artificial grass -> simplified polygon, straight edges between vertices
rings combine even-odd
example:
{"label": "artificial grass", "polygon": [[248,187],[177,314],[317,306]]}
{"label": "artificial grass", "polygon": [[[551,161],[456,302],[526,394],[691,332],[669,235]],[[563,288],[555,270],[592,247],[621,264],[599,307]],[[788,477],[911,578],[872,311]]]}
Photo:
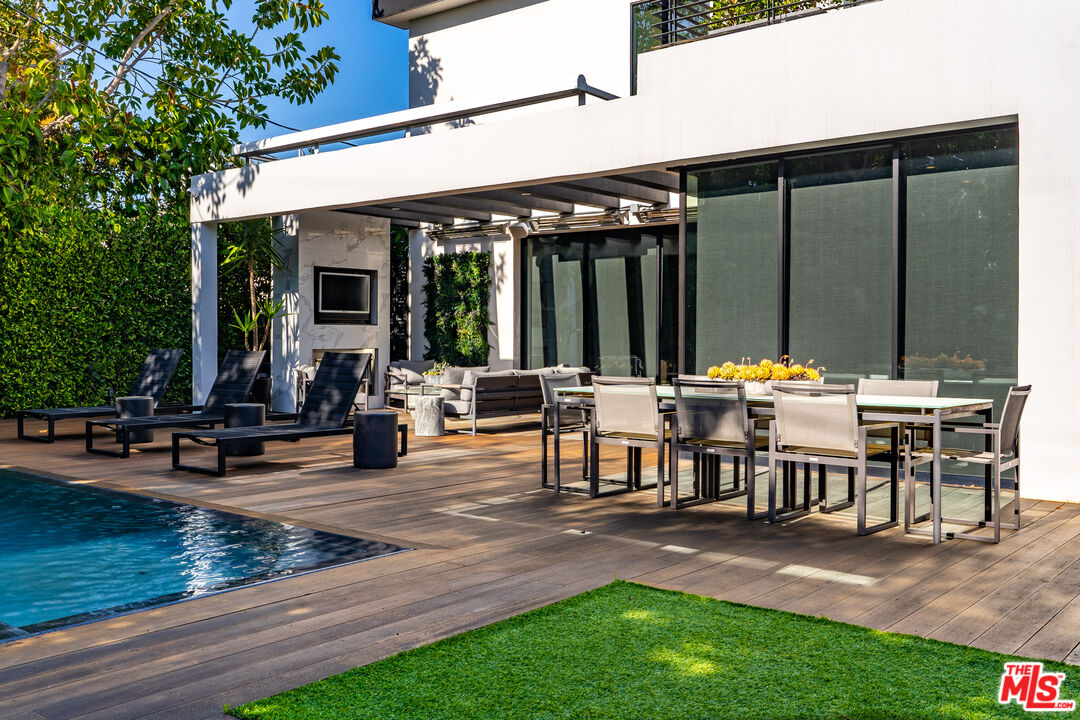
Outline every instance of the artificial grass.
{"label": "artificial grass", "polygon": [[[1004,662],[1014,657],[936,641],[618,581],[553,605],[397,655],[313,684],[229,710],[236,717],[251,720],[330,720],[446,718],[538,719],[720,718],[957,719],[1023,717],[1027,714],[1017,705],[1001,706],[996,699]],[[1047,671],[1067,672],[1062,698],[1080,696],[1080,673],[1060,663],[1045,663]]]}

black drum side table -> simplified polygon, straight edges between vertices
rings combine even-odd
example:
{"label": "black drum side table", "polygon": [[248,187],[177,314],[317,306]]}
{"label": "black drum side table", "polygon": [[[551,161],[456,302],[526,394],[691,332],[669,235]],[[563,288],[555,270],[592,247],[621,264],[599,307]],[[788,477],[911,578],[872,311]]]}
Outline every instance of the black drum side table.
{"label": "black drum side table", "polygon": [[[261,426],[265,424],[265,406],[261,403],[234,403],[225,405],[224,418],[224,424],[226,428]],[[233,443],[229,445],[227,456],[256,456],[265,454],[265,442],[258,440],[253,440]]]}
{"label": "black drum side table", "polygon": [[[148,417],[154,415],[154,399],[150,396],[122,396],[116,398],[115,402],[118,418]],[[139,444],[153,442],[154,438],[154,430],[149,428],[143,429],[129,429],[129,444]],[[120,443],[120,432],[117,431],[116,441]]]}

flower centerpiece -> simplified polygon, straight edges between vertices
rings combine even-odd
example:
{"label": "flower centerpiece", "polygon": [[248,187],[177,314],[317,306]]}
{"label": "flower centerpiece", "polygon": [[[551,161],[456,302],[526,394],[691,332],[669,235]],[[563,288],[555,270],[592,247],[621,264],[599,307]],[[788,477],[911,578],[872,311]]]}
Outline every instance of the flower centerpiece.
{"label": "flower centerpiece", "polygon": [[432,368],[423,372],[424,379],[427,384],[439,384],[443,382],[443,377],[445,372],[448,367],[448,363],[443,361],[436,361]]}
{"label": "flower centerpiece", "polygon": [[771,384],[775,381],[790,381],[823,382],[824,368],[814,368],[812,359],[804,365],[794,362],[789,356],[785,355],[778,360],[763,359],[757,364],[751,364],[750,358],[743,358],[739,364],[729,361],[720,366],[711,366],[706,373],[710,379],[739,380],[745,382],[747,395],[760,395],[771,394]]}

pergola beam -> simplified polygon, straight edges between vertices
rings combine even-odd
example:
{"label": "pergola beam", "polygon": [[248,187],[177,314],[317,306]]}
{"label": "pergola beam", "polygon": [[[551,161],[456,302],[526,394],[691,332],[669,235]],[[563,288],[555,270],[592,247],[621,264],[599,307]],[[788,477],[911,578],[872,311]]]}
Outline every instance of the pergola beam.
{"label": "pergola beam", "polygon": [[451,198],[441,198],[439,199],[428,199],[417,201],[406,201],[395,203],[393,207],[405,211],[414,212],[420,214],[429,214],[433,213],[437,215],[450,214],[457,218],[477,221],[483,223],[489,223],[493,220],[490,210],[479,210],[456,204],[450,204]]}
{"label": "pergola beam", "polygon": [[619,196],[608,193],[596,192],[572,187],[562,184],[546,184],[512,188],[515,193],[528,193],[534,197],[599,208],[606,210],[617,210],[620,206]]}
{"label": "pergola beam", "polygon": [[455,218],[450,215],[431,213],[419,213],[400,209],[399,204],[391,207],[379,206],[361,206],[345,209],[343,211],[356,214],[387,218],[392,220],[415,221],[413,222],[451,225],[455,223]]}
{"label": "pergola beam", "polygon": [[448,211],[469,210],[476,212],[504,215],[511,217],[530,217],[532,213],[528,207],[467,195],[457,195],[427,198],[420,202],[440,208],[444,208]]}
{"label": "pergola beam", "polygon": [[652,204],[669,202],[669,195],[667,191],[658,190],[623,180],[616,180],[608,178],[590,178],[586,179],[572,180],[558,183],[559,186],[581,191],[600,193],[619,198]]}
{"label": "pergola beam", "polygon": [[671,193],[678,193],[680,188],[680,179],[678,173],[666,171],[644,171],[610,176],[612,180],[622,180],[653,189]]}
{"label": "pergola beam", "polygon": [[468,196],[491,202],[506,204],[510,207],[518,207],[522,209],[545,211],[560,214],[572,213],[574,209],[574,203],[531,195],[525,195],[518,191],[524,188],[513,188],[504,190],[486,191],[472,193]]}

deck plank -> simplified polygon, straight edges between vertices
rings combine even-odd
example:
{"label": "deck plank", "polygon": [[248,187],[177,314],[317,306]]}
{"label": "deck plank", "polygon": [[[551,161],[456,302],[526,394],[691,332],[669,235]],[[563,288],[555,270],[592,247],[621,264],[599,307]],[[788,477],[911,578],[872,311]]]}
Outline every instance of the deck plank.
{"label": "deck plank", "polygon": [[[747,521],[742,500],[673,510],[656,506],[654,490],[597,499],[539,490],[539,445],[534,423],[509,423],[506,432],[410,439],[410,454],[391,470],[357,471],[350,466],[351,437],[334,437],[294,444],[271,444],[263,458],[236,460],[227,478],[215,479],[170,470],[167,432],[123,461],[86,454],[80,439],[69,436],[50,446],[14,441],[14,423],[0,420],[0,455],[5,466],[61,473],[63,477],[417,548],[406,553],[241,589],[0,645],[0,719],[221,718],[221,706],[250,701],[598,587],[617,578],[734,600],[1080,664],[1080,506],[1025,501],[1025,529],[996,546],[954,541],[935,546],[898,528],[859,538],[849,515],[812,516],[776,525]],[[975,511],[980,505],[977,491],[948,488],[950,506]],[[576,436],[565,446],[564,471],[576,478],[581,446]],[[619,455],[607,452],[604,472],[621,471]],[[880,513],[883,500],[875,498],[870,507]]]}

